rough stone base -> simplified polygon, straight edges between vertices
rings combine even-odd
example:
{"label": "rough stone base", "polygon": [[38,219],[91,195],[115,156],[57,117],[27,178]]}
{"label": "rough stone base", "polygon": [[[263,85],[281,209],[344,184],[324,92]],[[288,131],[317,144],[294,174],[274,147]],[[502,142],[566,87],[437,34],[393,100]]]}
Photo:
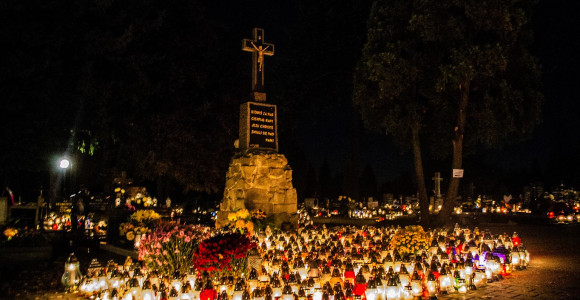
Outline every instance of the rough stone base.
{"label": "rough stone base", "polygon": [[276,226],[280,228],[282,223],[291,223],[295,228],[297,224],[297,196],[296,191],[292,184],[292,170],[283,154],[261,151],[244,151],[238,153],[233,157],[226,175],[226,183],[223,197],[217,219],[218,224],[225,224],[228,214],[245,208],[251,211],[258,209],[262,210],[268,216],[274,216]]}

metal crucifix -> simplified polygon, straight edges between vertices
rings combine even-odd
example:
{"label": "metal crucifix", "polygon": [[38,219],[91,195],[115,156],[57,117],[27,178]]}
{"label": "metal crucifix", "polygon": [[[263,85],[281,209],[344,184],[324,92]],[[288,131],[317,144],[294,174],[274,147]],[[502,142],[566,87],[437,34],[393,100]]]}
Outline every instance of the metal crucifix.
{"label": "metal crucifix", "polygon": [[266,43],[264,41],[264,30],[260,28],[253,28],[253,39],[242,39],[242,51],[252,52],[252,90],[255,96],[257,94],[263,94],[263,99],[255,99],[265,101],[264,86],[264,56],[270,56],[274,55],[274,44]]}

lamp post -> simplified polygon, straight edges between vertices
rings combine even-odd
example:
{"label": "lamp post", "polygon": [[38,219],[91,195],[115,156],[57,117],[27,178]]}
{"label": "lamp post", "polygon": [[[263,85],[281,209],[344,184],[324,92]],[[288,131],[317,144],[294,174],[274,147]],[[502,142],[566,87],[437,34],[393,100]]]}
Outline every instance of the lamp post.
{"label": "lamp post", "polygon": [[70,161],[66,158],[61,158],[58,165],[61,170],[62,170],[63,174],[63,190],[62,188],[63,197],[66,198],[67,189],[66,188],[66,172],[67,170],[71,165]]}

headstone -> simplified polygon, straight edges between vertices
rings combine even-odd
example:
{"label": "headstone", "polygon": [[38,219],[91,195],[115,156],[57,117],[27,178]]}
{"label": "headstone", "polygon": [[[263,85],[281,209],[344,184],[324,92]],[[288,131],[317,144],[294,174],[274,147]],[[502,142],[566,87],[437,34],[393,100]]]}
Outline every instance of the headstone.
{"label": "headstone", "polygon": [[10,219],[14,221],[18,220],[19,226],[28,226],[34,228],[38,223],[38,208],[35,203],[31,203],[24,205],[15,205],[10,208]]}
{"label": "headstone", "polygon": [[369,197],[367,203],[367,208],[370,209],[374,209],[378,207],[379,205],[378,201],[375,201],[373,197]]}
{"label": "headstone", "polygon": [[[109,202],[107,198],[103,197],[91,197],[85,200],[88,202],[86,203],[87,211],[92,212],[99,212],[106,211],[109,205]],[[80,198],[79,201],[81,200]]]}
{"label": "headstone", "polygon": [[2,225],[7,223],[8,219],[8,198],[6,197],[0,197],[0,224]]}
{"label": "headstone", "polygon": [[314,207],[316,202],[316,198],[305,198],[304,200],[304,204],[306,208],[312,208]]}
{"label": "headstone", "polygon": [[73,206],[73,203],[71,202],[63,201],[65,202],[56,202],[55,204],[55,208],[57,212],[62,213],[70,214],[72,210]]}

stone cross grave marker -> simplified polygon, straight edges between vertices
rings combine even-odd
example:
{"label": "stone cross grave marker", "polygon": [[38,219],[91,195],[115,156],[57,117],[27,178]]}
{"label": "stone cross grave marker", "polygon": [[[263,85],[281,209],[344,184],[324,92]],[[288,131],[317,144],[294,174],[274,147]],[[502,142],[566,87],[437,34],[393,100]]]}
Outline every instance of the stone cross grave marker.
{"label": "stone cross grave marker", "polygon": [[264,29],[258,28],[253,28],[253,39],[242,39],[242,51],[252,52],[252,89],[254,101],[265,101],[266,97],[264,91],[264,56],[270,56],[274,55],[274,44],[264,42]]}
{"label": "stone cross grave marker", "polygon": [[252,52],[253,56],[252,63],[252,91],[253,95],[252,100],[244,103],[240,106],[239,146],[242,150],[255,149],[260,149],[278,151],[277,126],[277,109],[276,105],[264,103],[266,100],[266,94],[264,91],[264,55],[270,56],[274,55],[274,45],[269,43],[264,43],[264,30],[260,28],[253,28],[253,39],[243,39],[242,44],[242,50]]}
{"label": "stone cross grave marker", "polygon": [[431,179],[435,182],[435,188],[434,192],[436,197],[440,197],[441,195],[441,181],[443,181],[443,179],[440,175],[440,172],[435,172],[435,176]]}

